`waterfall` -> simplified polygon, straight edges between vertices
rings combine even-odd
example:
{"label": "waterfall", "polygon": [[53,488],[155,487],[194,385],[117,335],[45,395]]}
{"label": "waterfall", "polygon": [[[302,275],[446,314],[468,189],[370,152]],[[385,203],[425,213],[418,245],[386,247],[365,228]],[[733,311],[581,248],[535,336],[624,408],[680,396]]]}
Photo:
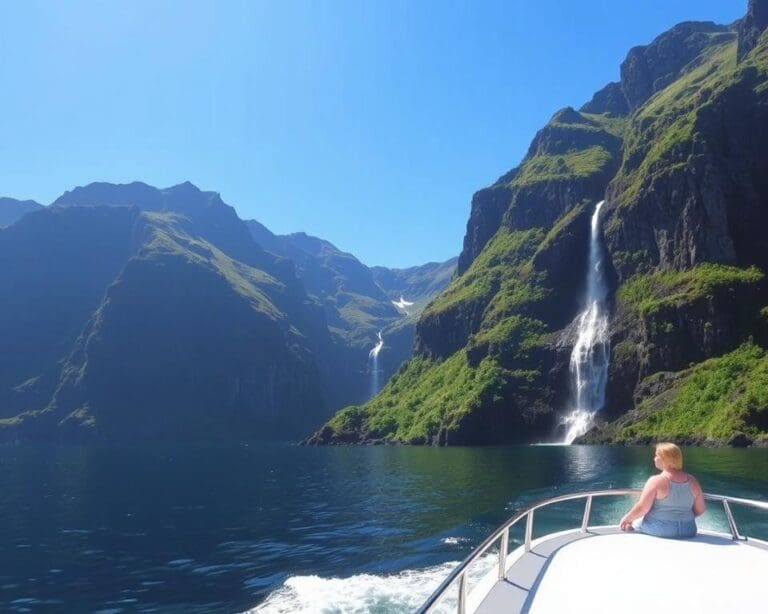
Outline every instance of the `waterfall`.
{"label": "waterfall", "polygon": [[404,299],[402,294],[399,301],[390,301],[395,307],[404,312],[406,316],[410,315],[408,310],[406,308],[414,305],[414,303]]}
{"label": "waterfall", "polygon": [[607,291],[599,232],[599,214],[604,201],[600,201],[596,206],[591,221],[586,299],[585,309],[578,317],[578,336],[570,357],[570,373],[572,392],[571,411],[564,419],[565,435],[563,443],[570,444],[577,437],[587,432],[592,424],[594,415],[604,406],[609,356],[608,318],[605,303]]}
{"label": "waterfall", "polygon": [[381,331],[377,332],[378,341],[374,348],[369,351],[369,373],[371,374],[370,397],[371,399],[378,393],[380,386],[380,371],[378,361],[378,356],[384,344]]}

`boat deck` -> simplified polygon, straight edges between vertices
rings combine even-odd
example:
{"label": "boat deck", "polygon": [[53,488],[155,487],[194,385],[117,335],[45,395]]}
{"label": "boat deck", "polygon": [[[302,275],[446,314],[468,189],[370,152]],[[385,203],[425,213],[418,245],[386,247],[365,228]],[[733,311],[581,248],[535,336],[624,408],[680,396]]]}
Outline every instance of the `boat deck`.
{"label": "boat deck", "polygon": [[616,527],[595,527],[585,533],[579,530],[567,531],[546,536],[532,542],[529,553],[522,546],[509,555],[505,580],[495,582],[480,603],[474,604],[478,613],[488,614],[516,612],[590,612],[757,612],[762,611],[768,601],[768,544],[759,540],[735,541],[728,535],[703,531],[691,540],[668,540],[635,533],[624,533]]}

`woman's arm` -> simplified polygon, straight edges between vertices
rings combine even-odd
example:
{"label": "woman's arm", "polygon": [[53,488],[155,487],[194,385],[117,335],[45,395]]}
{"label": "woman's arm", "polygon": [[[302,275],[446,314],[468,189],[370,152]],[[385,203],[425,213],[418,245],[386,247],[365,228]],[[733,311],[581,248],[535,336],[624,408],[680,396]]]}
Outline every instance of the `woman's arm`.
{"label": "woman's arm", "polygon": [[655,476],[648,479],[638,500],[635,504],[622,518],[620,522],[620,528],[623,530],[630,530],[633,521],[644,516],[651,508],[656,497],[656,490],[657,478]]}
{"label": "woman's arm", "polygon": [[695,498],[693,506],[693,512],[695,517],[701,516],[706,510],[706,505],[703,492],[697,480],[691,476],[692,483],[691,488]]}

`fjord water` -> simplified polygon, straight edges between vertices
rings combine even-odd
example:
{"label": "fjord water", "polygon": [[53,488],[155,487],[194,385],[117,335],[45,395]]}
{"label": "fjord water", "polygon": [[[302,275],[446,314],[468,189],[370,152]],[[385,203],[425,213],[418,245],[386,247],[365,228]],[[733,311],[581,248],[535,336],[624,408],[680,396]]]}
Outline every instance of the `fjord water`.
{"label": "fjord water", "polygon": [[[411,612],[476,544],[516,510],[540,499],[570,491],[641,485],[652,470],[650,447],[535,446],[471,448],[381,447],[299,447],[290,445],[253,443],[216,446],[69,447],[4,445],[0,449],[0,611],[187,612],[235,612],[258,606],[264,611]],[[687,449],[685,460],[707,491],[763,499],[768,491],[768,449]],[[569,504],[551,514],[538,513],[536,534],[578,523],[582,507]],[[616,522],[630,501],[618,500],[594,505],[595,521]],[[737,509],[737,519],[747,531],[768,538],[768,519]],[[723,525],[722,514],[710,511],[703,526]]]}

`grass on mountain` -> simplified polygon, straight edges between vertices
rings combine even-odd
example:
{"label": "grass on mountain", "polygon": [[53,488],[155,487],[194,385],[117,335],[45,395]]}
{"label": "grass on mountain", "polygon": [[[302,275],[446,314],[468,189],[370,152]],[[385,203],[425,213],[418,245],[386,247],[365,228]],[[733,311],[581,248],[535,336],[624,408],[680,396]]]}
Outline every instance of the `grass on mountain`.
{"label": "grass on mountain", "polygon": [[651,314],[665,307],[680,305],[712,295],[717,289],[756,284],[763,280],[765,274],[756,267],[742,268],[720,264],[704,263],[690,269],[678,271],[659,271],[649,274],[643,274],[632,277],[619,288],[617,295],[618,301],[623,307],[637,312],[643,315]]}
{"label": "grass on mountain", "polygon": [[605,171],[614,161],[618,153],[618,146],[625,130],[627,121],[623,118],[615,118],[600,114],[583,114],[571,109],[565,109],[557,113],[547,126],[547,151],[540,151],[524,160],[514,174],[508,174],[510,187],[521,187],[543,182],[562,181],[584,178]]}
{"label": "grass on mountain", "polygon": [[703,439],[726,441],[735,433],[744,433],[753,440],[768,441],[768,352],[752,342],[747,342],[731,353],[705,361],[684,372],[673,388],[658,396],[647,399],[636,408],[636,413],[642,417],[639,421],[622,428],[617,435],[617,442],[635,441],[639,439]]}
{"label": "grass on mountain", "polygon": [[282,314],[267,296],[266,291],[281,292],[284,286],[264,271],[251,267],[228,256],[212,244],[199,237],[193,236],[184,229],[185,218],[179,214],[169,213],[143,212],[148,221],[151,234],[139,254],[140,258],[150,259],[166,255],[182,258],[189,262],[212,270],[225,279],[234,291],[249,301],[254,309],[263,313],[274,320],[282,319]]}
{"label": "grass on mountain", "polygon": [[[427,307],[426,311],[433,313],[444,311],[455,307],[459,304],[491,299],[505,281],[515,286],[515,280],[524,273],[524,265],[534,253],[544,237],[544,232],[538,228],[522,231],[512,231],[502,226],[463,275],[454,279],[444,292],[440,295]],[[518,286],[518,300],[524,300],[530,297]]]}
{"label": "grass on mountain", "polygon": [[601,114],[588,113],[580,112],[584,117],[598,125],[601,130],[621,139],[623,139],[629,124],[628,118],[623,116],[616,116],[605,113]]}
{"label": "grass on mountain", "polygon": [[559,181],[586,177],[602,171],[609,165],[613,157],[609,151],[603,147],[595,146],[582,150],[578,150],[561,155],[537,155],[526,161],[522,165],[519,173],[513,181],[513,186],[522,186],[540,182]]}
{"label": "grass on mountain", "polygon": [[510,315],[501,319],[493,326],[489,328],[484,328],[470,338],[466,350],[471,354],[475,348],[486,348],[485,354],[495,358],[504,357],[506,363],[510,361],[525,362],[530,358],[530,351],[542,343],[548,331],[546,325],[538,319],[514,315]]}
{"label": "grass on mountain", "polygon": [[390,380],[378,396],[364,406],[352,406],[336,414],[327,424],[337,433],[365,431],[370,439],[384,439],[402,442],[423,442],[435,436],[441,428],[450,430],[456,427],[463,416],[477,408],[485,401],[499,395],[508,377],[513,377],[512,373],[500,367],[493,359],[486,358],[475,369],[468,365],[465,352],[457,352],[445,361],[437,362],[421,357],[412,358]]}

